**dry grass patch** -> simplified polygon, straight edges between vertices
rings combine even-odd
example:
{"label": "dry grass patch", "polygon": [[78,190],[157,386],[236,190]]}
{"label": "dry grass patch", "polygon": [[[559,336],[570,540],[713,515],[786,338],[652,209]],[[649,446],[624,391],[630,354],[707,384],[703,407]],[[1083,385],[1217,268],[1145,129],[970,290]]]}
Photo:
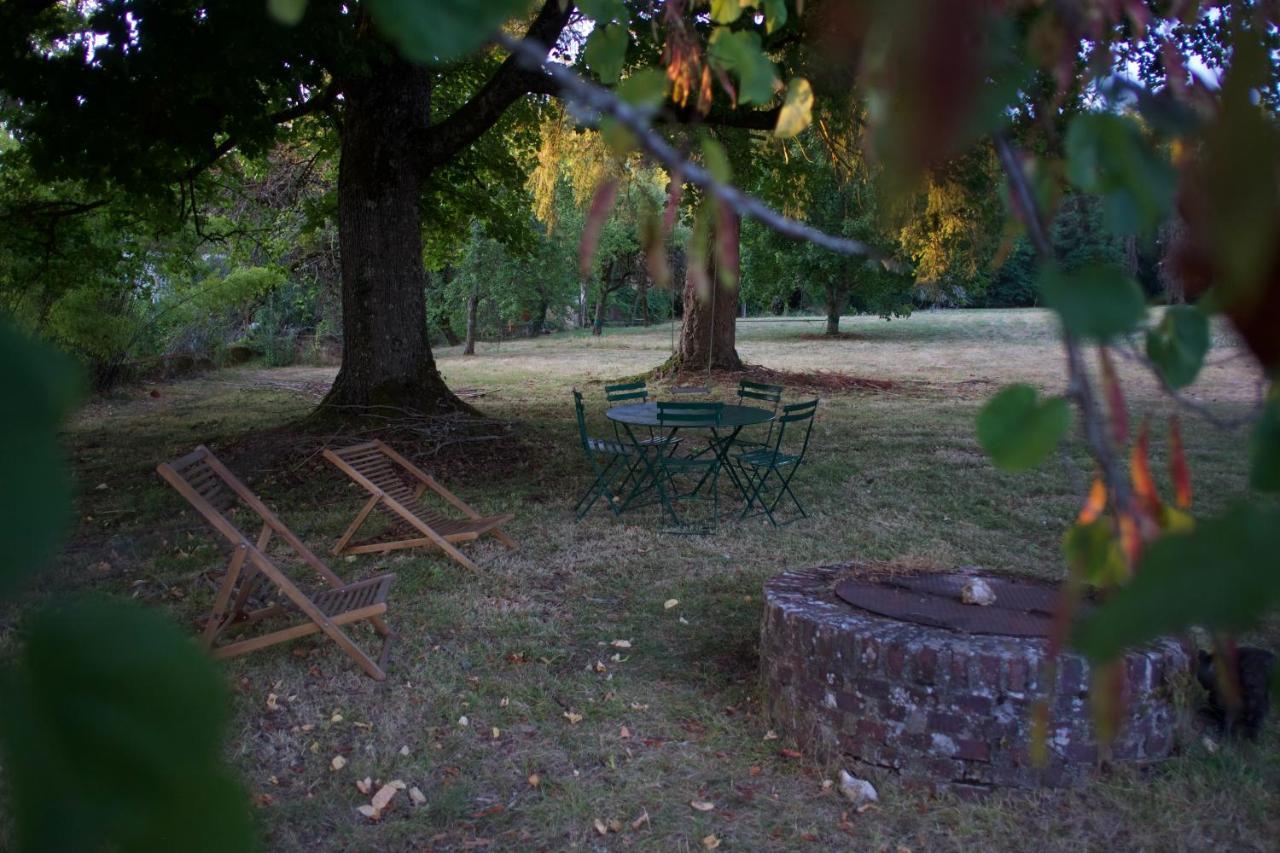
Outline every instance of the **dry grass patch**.
{"label": "dry grass patch", "polygon": [[[812,517],[777,531],[759,521],[729,522],[712,538],[661,535],[653,513],[616,522],[601,509],[576,524],[570,508],[590,478],[579,451],[568,389],[647,372],[670,354],[669,328],[609,330],[601,339],[575,333],[481,347],[475,358],[444,350],[439,364],[452,386],[485,389],[476,405],[511,427],[511,442],[434,448],[407,433],[393,440],[484,513],[514,510],[518,553],[486,541],[468,548],[483,570],[478,576],[426,551],[335,561],[335,570],[353,579],[386,570],[398,573],[389,619],[400,635],[385,684],[367,680],[327,643],[305,641],[225,664],[235,715],[227,752],[255,799],[267,849],[696,849],[712,833],[729,849],[892,849],[1268,848],[1280,834],[1280,738],[1274,724],[1260,746],[1208,754],[1198,746],[1156,771],[1107,779],[1085,792],[1002,796],[971,804],[883,786],[881,808],[858,815],[821,783],[837,771],[789,756],[759,715],[756,650],[763,580],[784,568],[862,558],[908,567],[966,565],[1051,579],[1060,576],[1059,539],[1082,499],[1088,459],[1076,442],[1056,462],[1023,476],[1004,475],[986,463],[973,436],[973,417],[995,385],[1021,379],[1058,391],[1065,377],[1050,317],[1039,311],[925,313],[903,321],[846,318],[847,338],[810,339],[817,326],[797,321],[743,322],[739,331],[741,357],[790,387],[788,401],[816,391],[822,397],[810,464],[795,484]],[[53,592],[90,588],[140,598],[187,626],[207,610],[213,595],[206,575],[224,561],[212,540],[152,473],[156,462],[208,443],[316,550],[325,555],[363,497],[315,455],[326,437],[293,429],[335,373],[329,367],[223,371],[198,379],[124,391],[86,406],[68,432],[82,493],[75,538],[26,603],[3,614],[5,643],[12,643],[27,608]],[[1241,437],[1188,420],[1183,430],[1201,508],[1212,511],[1244,485]],[[1191,394],[1225,416],[1248,409],[1257,376],[1224,344]],[[355,812],[369,798],[355,784],[366,777],[417,786],[427,801],[416,806],[402,793],[377,823]],[[1124,364],[1130,399],[1159,419],[1171,411],[1151,382]],[[592,385],[592,431],[609,435],[600,395]],[[715,377],[718,393],[728,395],[737,377]],[[1163,472],[1163,439],[1158,439],[1153,467]]]}

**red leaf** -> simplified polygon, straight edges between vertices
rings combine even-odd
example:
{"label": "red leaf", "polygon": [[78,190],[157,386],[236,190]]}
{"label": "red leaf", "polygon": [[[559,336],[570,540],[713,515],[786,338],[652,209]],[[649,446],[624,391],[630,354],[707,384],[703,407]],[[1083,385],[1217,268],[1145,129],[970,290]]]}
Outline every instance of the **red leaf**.
{"label": "red leaf", "polygon": [[779,750],[779,755],[784,758],[797,759],[802,757],[802,753],[798,750],[787,748],[783,748]]}
{"label": "red leaf", "polygon": [[1122,444],[1127,442],[1129,429],[1127,408],[1124,397],[1114,365],[1106,347],[1099,347],[1099,355],[1101,364],[1104,389],[1108,401],[1113,437],[1117,443]]}
{"label": "red leaf", "polygon": [[1175,503],[1180,509],[1188,509],[1192,501],[1192,491],[1189,470],[1186,462],[1180,430],[1180,422],[1175,414],[1171,419],[1170,426],[1170,459],[1171,477],[1174,489]]}
{"label": "red leaf", "polygon": [[717,225],[715,234],[716,240],[718,279],[725,288],[736,289],[739,282],[740,237],[738,216],[724,201],[717,201]]}
{"label": "red leaf", "polygon": [[597,188],[593,198],[584,224],[579,247],[579,274],[584,279],[590,278],[596,250],[603,226],[613,206],[618,186],[617,181],[612,178],[601,183]]}
{"label": "red leaf", "polygon": [[1084,525],[1090,524],[1099,517],[1105,508],[1107,500],[1107,492],[1105,483],[1100,473],[1095,476],[1085,503],[1081,509],[1077,519],[1078,523]]}
{"label": "red leaf", "polygon": [[1148,454],[1148,430],[1146,421],[1144,420],[1131,453],[1131,477],[1133,488],[1142,508],[1152,520],[1160,518],[1161,504],[1149,467]]}

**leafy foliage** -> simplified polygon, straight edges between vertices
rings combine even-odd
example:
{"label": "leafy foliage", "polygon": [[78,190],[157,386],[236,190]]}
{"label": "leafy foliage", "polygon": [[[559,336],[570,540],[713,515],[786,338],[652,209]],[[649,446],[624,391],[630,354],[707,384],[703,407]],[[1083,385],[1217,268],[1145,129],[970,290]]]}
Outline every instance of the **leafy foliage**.
{"label": "leafy foliage", "polygon": [[987,402],[978,416],[977,431],[979,442],[999,467],[1013,471],[1034,467],[1044,460],[1056,447],[1070,425],[1070,411],[1064,399],[1056,397],[1041,401],[1035,389],[1028,385],[1009,385]]}
{"label": "leafy foliage", "polygon": [[1046,267],[1040,272],[1039,287],[1045,304],[1057,311],[1066,332],[1099,341],[1105,341],[1133,330],[1146,314],[1144,296],[1136,283],[1116,268],[1109,266],[1091,265],[1073,273],[1066,273],[1055,267]]}

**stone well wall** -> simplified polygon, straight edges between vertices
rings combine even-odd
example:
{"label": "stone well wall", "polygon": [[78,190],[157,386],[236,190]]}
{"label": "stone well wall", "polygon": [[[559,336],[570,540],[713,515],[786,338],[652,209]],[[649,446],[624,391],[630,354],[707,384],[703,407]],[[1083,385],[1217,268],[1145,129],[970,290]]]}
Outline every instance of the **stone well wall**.
{"label": "stone well wall", "polygon": [[[1041,672],[1046,640],[970,634],[890,619],[855,608],[834,596],[834,583],[849,567],[833,566],[783,573],[765,585],[766,609],[761,638],[761,662],[766,709],[774,727],[795,737],[803,750],[855,772],[964,791],[997,786],[1032,787],[1073,785],[1085,780],[1097,766],[1099,752],[1091,720],[1088,665],[1072,653],[1061,656],[1049,728],[1047,767],[1032,767],[1028,753],[1032,704],[1045,693]],[[1143,762],[1167,758],[1176,749],[1175,736],[1192,662],[1190,650],[1178,641],[1164,640],[1126,657],[1127,711],[1110,751],[1113,762]]]}

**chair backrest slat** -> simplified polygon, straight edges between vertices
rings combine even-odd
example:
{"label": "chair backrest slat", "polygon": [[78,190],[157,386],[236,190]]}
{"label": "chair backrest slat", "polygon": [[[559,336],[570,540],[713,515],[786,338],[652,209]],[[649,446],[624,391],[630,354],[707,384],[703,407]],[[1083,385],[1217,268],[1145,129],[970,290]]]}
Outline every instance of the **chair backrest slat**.
{"label": "chair backrest slat", "polygon": [[747,380],[740,380],[737,395],[740,399],[748,399],[774,403],[776,412],[776,406],[781,400],[784,390],[783,386],[760,383]]}
{"label": "chair backrest slat", "polygon": [[573,392],[576,416],[581,444],[585,452],[590,456],[589,437],[587,430],[585,408],[582,394],[575,388]]}
{"label": "chair backrest slat", "polygon": [[607,403],[618,403],[633,400],[647,403],[648,397],[647,385],[644,380],[606,385],[604,389]]}
{"label": "chair backrest slat", "polygon": [[724,404],[719,402],[665,401],[658,401],[657,406],[658,420],[663,423],[678,425],[688,423],[710,422],[719,424]]}
{"label": "chair backrest slat", "polygon": [[798,456],[803,459],[807,451],[819,400],[815,398],[804,402],[783,406],[782,413],[774,420],[778,428],[773,432],[770,450],[776,454],[782,452],[788,430],[794,435],[796,429],[804,428],[804,437],[799,442]]}

